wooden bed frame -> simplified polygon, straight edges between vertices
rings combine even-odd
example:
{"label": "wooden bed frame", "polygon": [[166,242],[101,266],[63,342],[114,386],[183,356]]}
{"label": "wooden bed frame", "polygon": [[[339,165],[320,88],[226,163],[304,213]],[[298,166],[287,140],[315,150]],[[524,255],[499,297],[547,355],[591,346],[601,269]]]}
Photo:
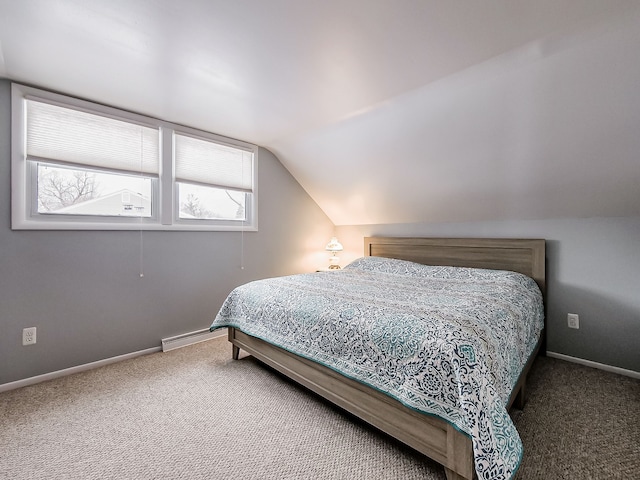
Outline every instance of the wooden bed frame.
{"label": "wooden bed frame", "polygon": [[[363,420],[443,465],[448,480],[473,479],[475,475],[471,438],[440,418],[420,413],[406,407],[399,402],[363,384],[345,377],[328,368],[288,352],[233,328],[229,328],[229,340],[233,345],[233,358],[237,359],[241,349],[295,381]],[[408,260],[429,265],[443,265],[498,269],[516,271],[532,277],[538,284],[544,297],[546,293],[545,272],[545,240],[531,239],[466,239],[442,238],[367,237],[364,241],[365,256],[377,256]],[[524,404],[526,377],[535,357],[540,349],[541,341],[525,367],[511,395],[508,408],[515,402],[521,409]]]}

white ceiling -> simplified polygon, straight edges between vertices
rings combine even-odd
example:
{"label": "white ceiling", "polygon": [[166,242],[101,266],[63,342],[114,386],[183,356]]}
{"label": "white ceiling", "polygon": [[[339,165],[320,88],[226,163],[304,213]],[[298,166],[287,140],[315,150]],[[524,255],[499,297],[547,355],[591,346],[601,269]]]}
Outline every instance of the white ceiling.
{"label": "white ceiling", "polygon": [[640,0],[421,0],[0,0],[0,76],[259,144],[271,149],[336,224],[391,223],[640,215]]}

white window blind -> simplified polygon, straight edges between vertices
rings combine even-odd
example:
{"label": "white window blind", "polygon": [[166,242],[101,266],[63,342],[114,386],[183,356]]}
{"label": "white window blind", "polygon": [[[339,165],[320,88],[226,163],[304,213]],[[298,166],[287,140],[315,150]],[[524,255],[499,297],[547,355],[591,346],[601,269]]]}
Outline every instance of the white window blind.
{"label": "white window blind", "polygon": [[27,116],[27,158],[85,166],[95,167],[157,175],[159,171],[159,128],[154,128],[38,101],[29,98],[26,102]]}
{"label": "white window blind", "polygon": [[176,181],[183,182],[201,184],[242,191],[250,193],[253,191],[253,152],[222,144],[176,133],[174,137],[175,145],[175,171]]}

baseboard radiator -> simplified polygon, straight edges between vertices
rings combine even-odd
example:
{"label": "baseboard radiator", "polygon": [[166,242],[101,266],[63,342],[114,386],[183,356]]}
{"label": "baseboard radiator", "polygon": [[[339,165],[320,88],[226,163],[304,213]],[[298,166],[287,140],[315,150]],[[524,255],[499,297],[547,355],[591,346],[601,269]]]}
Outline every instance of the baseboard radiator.
{"label": "baseboard radiator", "polygon": [[162,351],[165,352],[189,345],[195,344],[204,341],[227,335],[226,329],[221,329],[211,332],[207,329],[206,329],[196,331],[162,339]]}

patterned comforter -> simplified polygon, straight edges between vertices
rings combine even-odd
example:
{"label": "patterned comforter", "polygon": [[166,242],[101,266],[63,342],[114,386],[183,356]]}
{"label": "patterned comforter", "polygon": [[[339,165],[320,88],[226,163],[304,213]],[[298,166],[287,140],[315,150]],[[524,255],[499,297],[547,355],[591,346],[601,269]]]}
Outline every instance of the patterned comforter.
{"label": "patterned comforter", "polygon": [[313,360],[383,392],[415,410],[440,417],[471,437],[477,474],[482,479],[509,479],[515,474],[522,457],[522,443],[506,409],[510,394],[540,336],[544,312],[541,291],[531,278],[514,272],[480,269],[426,266],[410,262],[376,257],[363,257],[339,271],[303,274],[255,281],[232,290],[210,328],[233,327],[301,356]]}

